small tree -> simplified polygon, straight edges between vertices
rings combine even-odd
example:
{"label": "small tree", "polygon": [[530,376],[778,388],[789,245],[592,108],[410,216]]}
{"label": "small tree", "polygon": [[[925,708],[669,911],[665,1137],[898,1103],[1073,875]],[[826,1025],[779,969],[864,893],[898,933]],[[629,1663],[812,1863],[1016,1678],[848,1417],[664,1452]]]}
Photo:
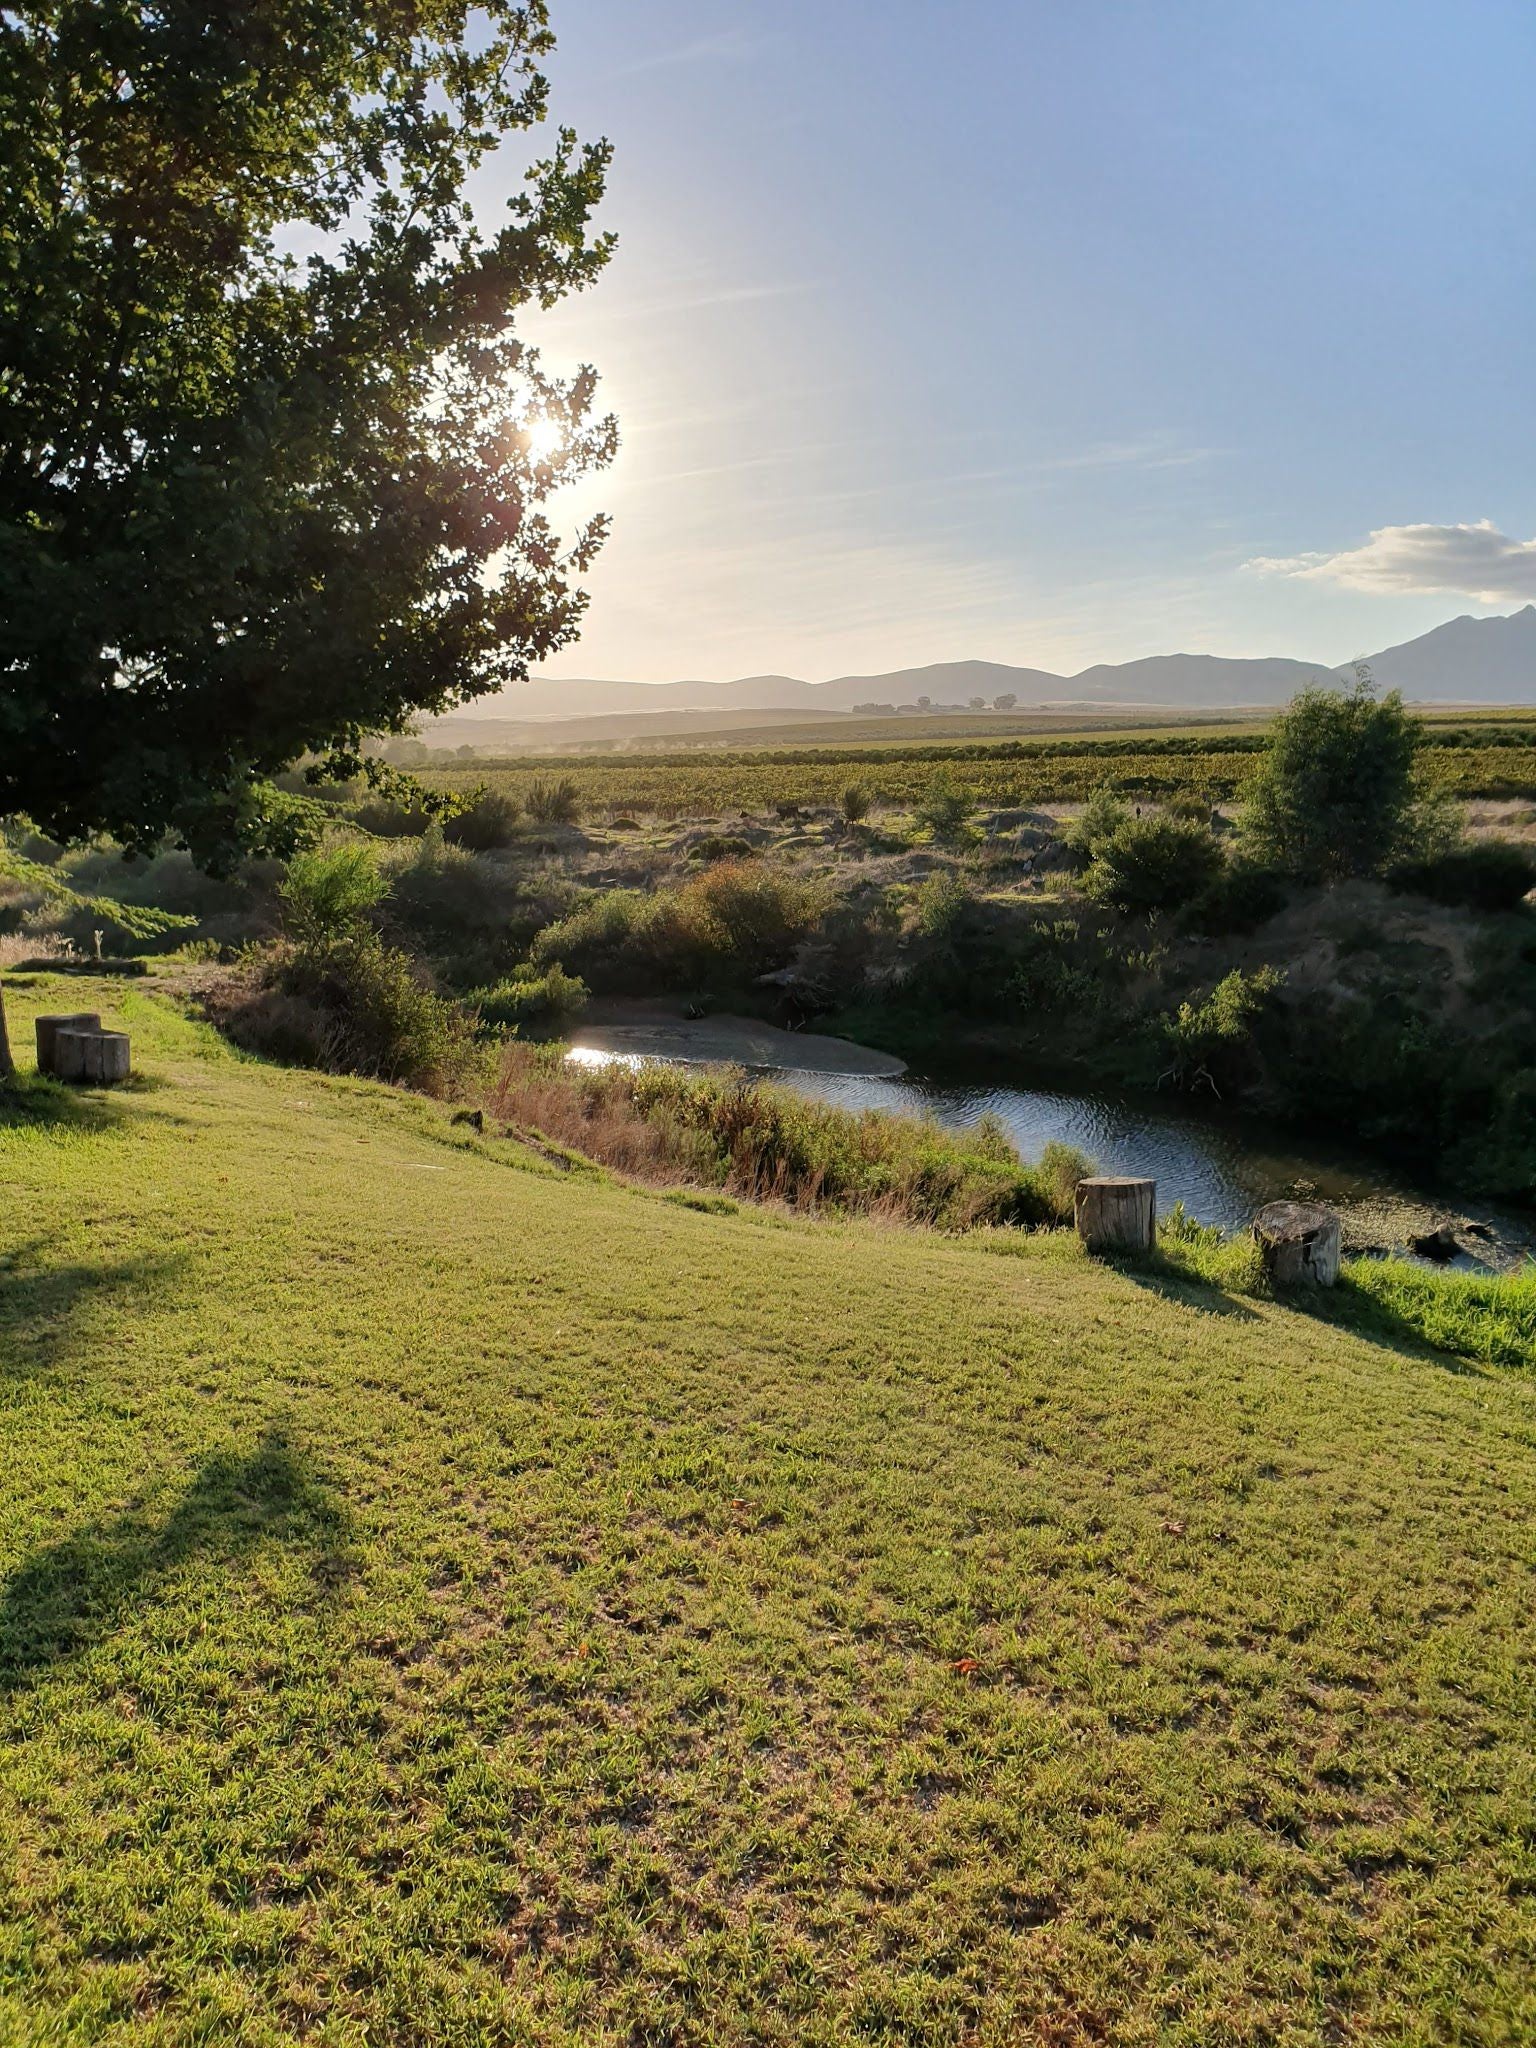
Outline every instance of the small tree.
{"label": "small tree", "polygon": [[1315,687],[1302,692],[1276,720],[1238,821],[1244,845],[1254,858],[1307,880],[1324,881],[1378,872],[1408,851],[1420,835],[1419,799],[1414,771],[1423,725],[1406,712],[1398,691],[1377,699],[1368,674],[1362,669],[1349,689]]}
{"label": "small tree", "polygon": [[608,155],[561,130],[499,220],[482,226],[469,202],[471,180],[507,135],[543,120],[549,94],[539,67],[551,46],[546,0],[399,7],[382,0],[277,0],[227,9],[178,0],[110,8],[95,0],[13,0],[0,17],[0,816],[24,811],[65,842],[103,831],[143,851],[170,837],[215,867],[254,847],[292,851],[292,813],[273,809],[265,779],[307,753],[338,775],[363,769],[362,742],[519,679],[574,637],[585,600],[575,583],[603,536],[598,520],[563,542],[537,508],[556,485],[609,457],[615,430],[592,415],[595,373],[551,380],[512,324],[528,303],[547,307],[597,274],[609,247],[587,235]]}
{"label": "small tree", "polygon": [[859,782],[851,782],[843,791],[840,800],[840,807],[844,820],[850,824],[857,824],[867,817],[872,804],[871,792],[867,786]]}

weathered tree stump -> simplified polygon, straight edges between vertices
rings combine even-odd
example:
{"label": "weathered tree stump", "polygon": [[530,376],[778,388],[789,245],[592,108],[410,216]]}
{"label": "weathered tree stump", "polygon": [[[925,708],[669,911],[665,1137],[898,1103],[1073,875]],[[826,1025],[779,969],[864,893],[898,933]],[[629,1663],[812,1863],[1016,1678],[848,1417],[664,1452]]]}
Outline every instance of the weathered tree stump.
{"label": "weathered tree stump", "polygon": [[1276,1288],[1303,1285],[1330,1287],[1338,1280],[1341,1251],[1341,1224],[1338,1215],[1320,1204],[1279,1202],[1267,1205],[1255,1216],[1253,1227],[1268,1278]]}
{"label": "weathered tree stump", "polygon": [[1090,1251],[1150,1251],[1156,1239],[1156,1180],[1130,1177],[1094,1177],[1077,1182],[1074,1203],[1077,1232]]}
{"label": "weathered tree stump", "polygon": [[126,1034],[100,1030],[64,1029],[56,1034],[54,1042],[54,1074],[61,1080],[86,1083],[109,1084],[127,1079],[130,1071],[130,1040]]}
{"label": "weathered tree stump", "polygon": [[100,1015],[95,1013],[41,1015],[35,1019],[36,1063],[39,1074],[56,1075],[56,1040],[60,1031],[100,1032],[102,1028]]}

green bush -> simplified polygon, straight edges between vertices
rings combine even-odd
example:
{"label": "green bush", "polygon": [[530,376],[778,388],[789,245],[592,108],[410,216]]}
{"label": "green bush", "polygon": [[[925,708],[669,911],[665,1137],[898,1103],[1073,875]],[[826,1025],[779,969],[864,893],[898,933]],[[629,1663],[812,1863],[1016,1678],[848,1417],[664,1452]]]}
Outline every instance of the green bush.
{"label": "green bush", "polygon": [[519,899],[518,885],[464,847],[448,844],[443,832],[434,825],[393,869],[389,911],[390,926],[413,946],[433,956],[456,981],[465,966],[483,977],[505,963],[508,928]]}
{"label": "green bush", "polygon": [[1425,728],[1408,714],[1395,690],[1377,701],[1364,672],[1350,690],[1316,687],[1300,693],[1275,722],[1257,770],[1249,782],[1239,824],[1244,845],[1259,862],[1316,882],[1376,873],[1444,829],[1442,805],[1432,803],[1421,816],[1414,764]]}
{"label": "green bush", "polygon": [[946,773],[941,772],[934,777],[914,807],[914,818],[919,826],[929,831],[935,839],[950,840],[963,836],[968,820],[977,806],[973,791],[954,783]]}
{"label": "green bush", "polygon": [[1206,826],[1160,812],[1150,816],[1126,820],[1099,842],[1084,885],[1094,898],[1127,912],[1183,908],[1211,887],[1223,867],[1223,852]]}
{"label": "green bush", "polygon": [[1030,924],[1018,940],[1005,985],[1009,1001],[1028,1010],[1086,1009],[1100,1015],[1105,1005],[1104,952],[1088,939],[1075,919],[1066,918]]}
{"label": "green bush", "polygon": [[290,928],[301,944],[315,944],[331,939],[360,922],[388,894],[389,886],[369,848],[357,843],[343,843],[299,853],[290,862],[279,891]]}
{"label": "green bush", "polygon": [[593,898],[539,932],[530,949],[530,963],[538,970],[560,961],[594,987],[628,993],[686,991],[711,986],[741,987],[759,974],[783,966],[828,911],[831,900],[827,887],[758,860],[724,860],[711,865],[680,888],[652,893],[616,890]]}
{"label": "green bush", "polygon": [[458,812],[449,817],[443,824],[443,836],[449,843],[472,852],[492,851],[506,846],[515,839],[520,807],[515,797],[505,791],[481,790]]}
{"label": "green bush", "polygon": [[530,819],[540,825],[572,825],[579,820],[581,805],[579,784],[569,776],[558,778],[537,777],[530,782],[525,793],[526,806]]}
{"label": "green bush", "polygon": [[259,965],[255,984],[236,984],[210,1004],[216,1019],[235,1041],[268,1057],[371,1077],[441,1095],[462,1086],[481,1064],[470,1020],[458,1006],[431,991],[408,955],[388,946],[372,928],[362,925],[267,954]]}
{"label": "green bush", "polygon": [[1190,922],[1199,930],[1211,934],[1243,933],[1252,931],[1284,909],[1291,893],[1284,877],[1241,856],[1225,861],[1211,883],[1190,906]]}
{"label": "green bush", "polygon": [[1504,840],[1485,840],[1453,848],[1431,859],[1399,863],[1387,877],[1395,888],[1453,906],[1500,912],[1518,906],[1536,885],[1536,854],[1527,846]]}
{"label": "green bush", "polygon": [[428,830],[433,821],[432,813],[421,803],[408,804],[388,796],[373,796],[357,804],[350,814],[359,828],[378,838],[398,838],[419,837]]}
{"label": "green bush", "polygon": [[754,850],[749,841],[737,835],[712,835],[697,842],[689,849],[686,857],[690,862],[709,863],[725,859],[740,860],[754,857]]}
{"label": "green bush", "polygon": [[864,783],[854,782],[845,787],[840,798],[840,810],[845,821],[850,824],[856,824],[864,820],[868,815],[873,803],[872,793]]}
{"label": "green bush", "polygon": [[1107,784],[1101,784],[1090,794],[1079,815],[1065,823],[1062,834],[1063,842],[1077,856],[1079,864],[1086,865],[1097,855],[1101,847],[1132,820],[1133,814],[1129,805]]}
{"label": "green bush", "polygon": [[539,974],[528,967],[487,988],[474,992],[466,1001],[478,1011],[484,1024],[499,1030],[532,1029],[551,1032],[562,1028],[584,1008],[589,998],[588,985],[555,962]]}
{"label": "green bush", "polygon": [[1220,1095],[1223,1083],[1242,1065],[1251,1044],[1254,1021],[1283,978],[1272,968],[1264,967],[1249,975],[1234,968],[1202,1001],[1181,1003],[1177,1012],[1153,1019],[1152,1031],[1159,1067],[1158,1080],[1189,1091],[1206,1088]]}

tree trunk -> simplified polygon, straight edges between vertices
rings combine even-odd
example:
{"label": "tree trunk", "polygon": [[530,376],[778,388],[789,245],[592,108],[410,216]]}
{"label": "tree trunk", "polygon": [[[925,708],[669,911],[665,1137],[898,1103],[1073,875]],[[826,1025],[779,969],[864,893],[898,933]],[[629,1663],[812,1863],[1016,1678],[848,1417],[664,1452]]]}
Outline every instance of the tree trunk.
{"label": "tree trunk", "polygon": [[1094,1177],[1078,1182],[1074,1201],[1076,1228],[1087,1248],[1094,1252],[1148,1252],[1154,1247],[1156,1224],[1156,1180],[1130,1177]]}
{"label": "tree trunk", "polygon": [[1253,1227],[1270,1283],[1278,1288],[1301,1285],[1332,1287],[1338,1280],[1341,1250],[1341,1226],[1339,1216],[1320,1204],[1279,1202],[1264,1207],[1255,1218]]}
{"label": "tree trunk", "polygon": [[66,1029],[58,1032],[54,1042],[54,1072],[60,1080],[107,1085],[128,1078],[130,1070],[130,1040],[126,1034],[99,1030]]}
{"label": "tree trunk", "polygon": [[15,1067],[8,1036],[4,1002],[3,987],[0,987],[0,1082],[14,1077]]}
{"label": "tree trunk", "polygon": [[42,1014],[35,1019],[36,1068],[40,1075],[58,1075],[57,1042],[61,1032],[101,1032],[102,1026],[99,1013]]}

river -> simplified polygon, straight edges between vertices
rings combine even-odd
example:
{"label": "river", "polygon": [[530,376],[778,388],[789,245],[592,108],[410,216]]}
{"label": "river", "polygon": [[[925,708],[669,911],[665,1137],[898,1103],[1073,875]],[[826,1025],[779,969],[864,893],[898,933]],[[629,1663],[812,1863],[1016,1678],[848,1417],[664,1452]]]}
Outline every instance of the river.
{"label": "river", "polygon": [[899,1061],[840,1040],[785,1033],[749,1020],[715,1017],[694,1025],[671,1021],[585,1028],[573,1038],[573,1057],[587,1063],[662,1057],[694,1063],[732,1061],[771,1076],[806,1096],[848,1109],[930,1116],[947,1128],[963,1128],[986,1116],[997,1120],[1026,1160],[1035,1160],[1052,1140],[1078,1148],[1103,1172],[1150,1176],[1157,1181],[1160,1213],[1181,1202],[1192,1218],[1230,1230],[1243,1227],[1266,1202],[1303,1194],[1340,1208],[1350,1241],[1402,1248],[1411,1234],[1447,1214],[1470,1219],[1494,1233],[1475,1261],[1507,1266],[1536,1251],[1536,1218],[1415,1184],[1409,1176],[1365,1155],[1312,1145],[1290,1131],[1186,1099],[1020,1086],[971,1061],[963,1074],[917,1074]]}

